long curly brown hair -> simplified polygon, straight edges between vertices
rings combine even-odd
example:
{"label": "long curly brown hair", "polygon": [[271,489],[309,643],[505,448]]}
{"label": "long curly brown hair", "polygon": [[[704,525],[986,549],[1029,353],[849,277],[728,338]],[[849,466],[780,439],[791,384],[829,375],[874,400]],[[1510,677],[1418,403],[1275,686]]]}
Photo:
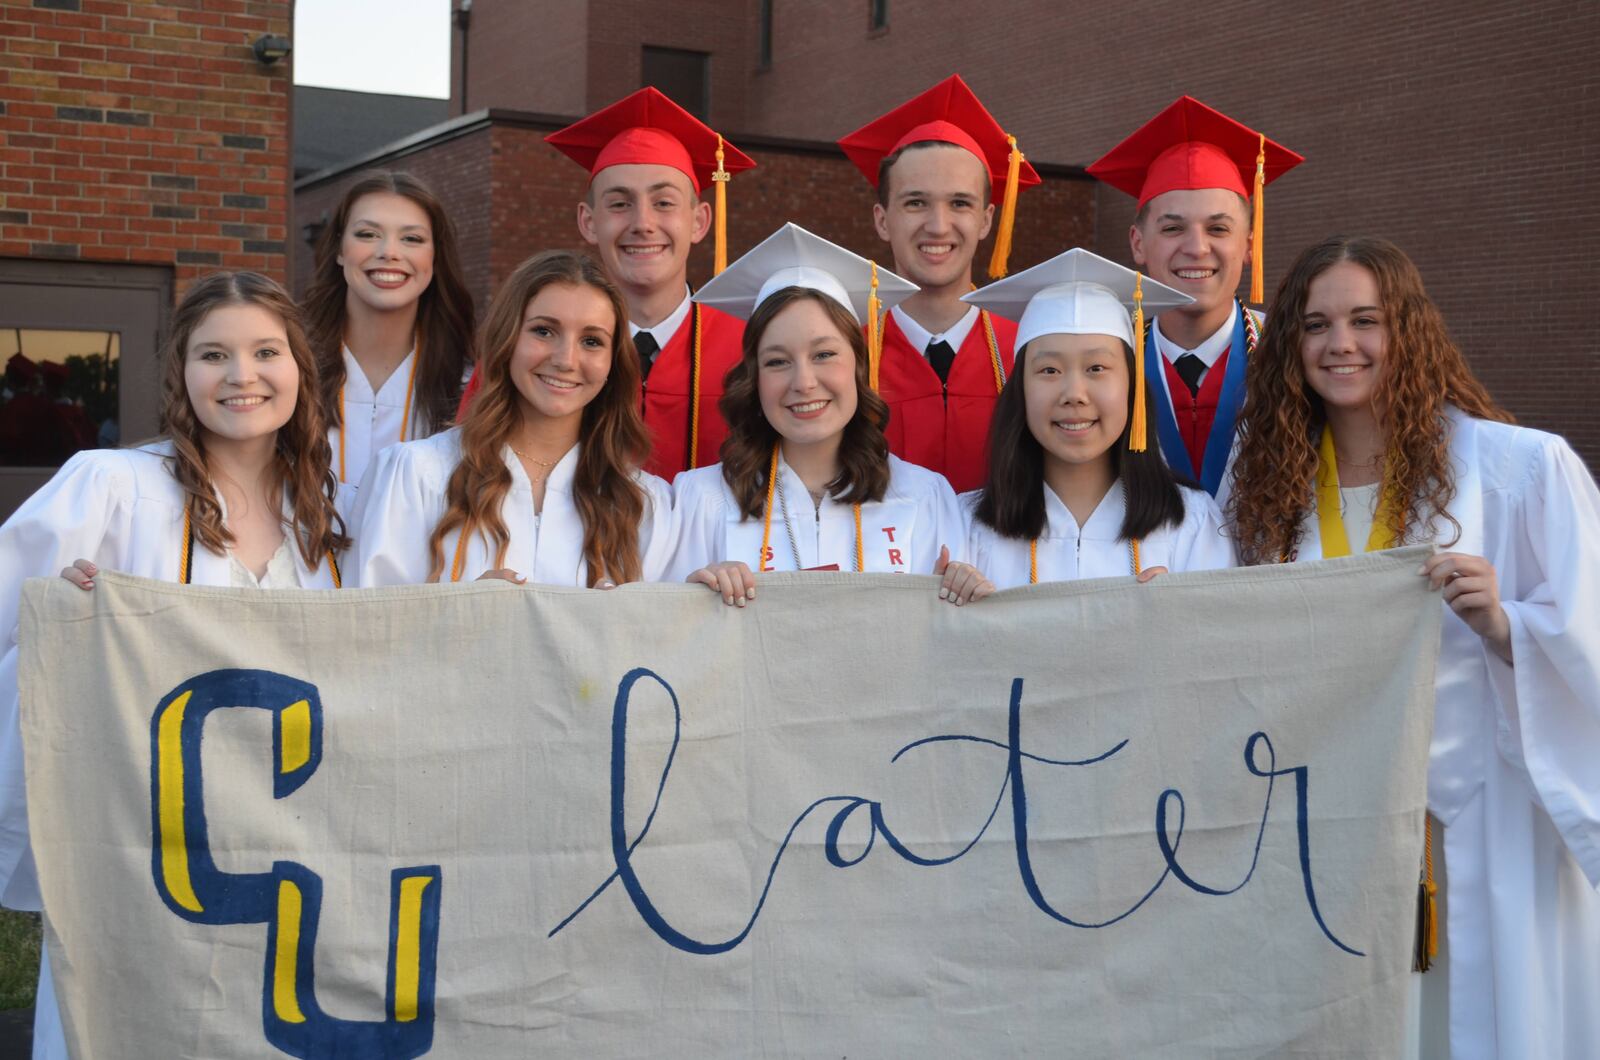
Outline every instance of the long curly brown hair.
{"label": "long curly brown hair", "polygon": [[439,199],[423,181],[403,171],[377,171],[362,176],[347,190],[329,223],[325,225],[316,243],[314,271],[303,300],[307,332],[317,357],[324,419],[338,425],[339,395],[347,376],[343,357],[347,288],[342,267],[337,261],[354,204],[367,194],[392,193],[414,202],[428,215],[434,247],[433,278],[418,300],[416,322],[417,357],[414,402],[424,424],[423,436],[437,432],[452,422],[462,387],[462,379],[470,357],[474,311],[473,300],[464,282],[453,226]]}
{"label": "long curly brown hair", "polygon": [[351,542],[335,509],[336,485],[326,427],[318,401],[316,364],[303,330],[299,311],[286,291],[274,281],[255,272],[214,272],[191,284],[175,313],[172,332],[162,351],[163,400],[160,416],[161,432],[175,447],[168,466],[187,496],[193,532],[199,544],[220,555],[235,541],[225,523],[207,465],[203,430],[187,393],[185,368],[191,336],[212,311],[227,306],[255,304],[282,319],[292,356],[299,373],[295,408],[288,422],[276,433],[275,456],[271,469],[273,489],[283,491],[291,511],[290,522],[301,555],[312,570],[320,566],[330,552],[346,550]]}
{"label": "long curly brown hair", "polygon": [[460,426],[462,458],[447,484],[447,509],[429,539],[434,564],[429,580],[438,580],[447,566],[443,543],[452,530],[483,533],[493,547],[500,567],[511,537],[500,511],[513,480],[501,454],[522,423],[521,400],[509,370],[528,303],[546,286],[557,284],[595,288],[607,298],[613,310],[612,364],[606,382],[581,415],[579,460],[571,493],[584,527],[583,552],[591,588],[605,577],[619,584],[642,578],[638,530],[648,497],[633,475],[649,454],[649,438],[639,409],[641,376],[638,357],[628,333],[626,307],[620,292],[591,258],[569,251],[547,251],[523,262],[505,281],[490,304],[478,341],[481,386]]}
{"label": "long curly brown hair", "polygon": [[756,518],[763,514],[773,447],[781,438],[764,414],[758,392],[758,350],[766,328],[781,311],[800,300],[811,300],[820,305],[849,344],[855,359],[854,371],[857,394],[857,411],[845,428],[839,451],[840,472],[826,490],[842,503],[853,504],[882,500],[889,483],[889,449],[884,431],[889,419],[889,406],[870,385],[870,365],[862,328],[850,311],[814,289],[795,286],[778,290],[759,305],[748,320],[743,334],[741,359],[728,371],[719,408],[729,429],[720,450],[722,472],[743,517]]}
{"label": "long curly brown hair", "polygon": [[1446,509],[1456,489],[1448,460],[1447,406],[1478,418],[1512,422],[1472,373],[1410,259],[1394,244],[1378,238],[1333,236],[1303,251],[1281,283],[1250,365],[1240,423],[1240,447],[1228,509],[1242,562],[1254,564],[1282,561],[1295,555],[1306,514],[1311,511],[1320,437],[1327,418],[1322,402],[1306,380],[1301,353],[1307,297],[1311,281],[1336,263],[1352,262],[1368,270],[1377,281],[1386,331],[1386,354],[1374,411],[1385,432],[1382,495],[1403,498],[1397,543],[1428,538],[1440,518],[1461,529]]}

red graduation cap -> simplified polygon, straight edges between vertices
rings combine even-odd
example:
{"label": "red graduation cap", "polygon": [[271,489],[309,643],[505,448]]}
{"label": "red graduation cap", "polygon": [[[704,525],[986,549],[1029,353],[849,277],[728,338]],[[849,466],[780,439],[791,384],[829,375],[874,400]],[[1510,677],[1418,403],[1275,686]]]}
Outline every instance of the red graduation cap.
{"label": "red graduation cap", "polygon": [[712,180],[718,165],[717,151],[723,151],[722,167],[728,174],[755,167],[755,161],[722,140],[718,134],[654,87],[646,87],[571,125],[547,136],[545,140],[594,175],[608,166],[623,164],[658,164],[670,166],[688,175],[698,193]]}
{"label": "red graduation cap", "polygon": [[1016,197],[1020,188],[1040,184],[1040,177],[1031,165],[1027,164],[1013,137],[1008,135],[959,75],[954,75],[837,141],[840,147],[876,189],[882,160],[912,143],[932,141],[952,144],[968,151],[981,161],[989,173],[996,196],[1002,200],[1000,226],[989,271],[992,277],[1003,276],[1010,247]]}
{"label": "red graduation cap", "polygon": [[1091,175],[1137,198],[1141,209],[1151,198],[1169,191],[1221,188],[1253,200],[1252,249],[1253,253],[1251,302],[1262,302],[1262,193],[1264,186],[1304,161],[1304,157],[1191,97],[1183,95],[1086,169]]}
{"label": "red graduation cap", "polygon": [[755,161],[723,140],[721,136],[654,87],[646,87],[589,116],[546,137],[545,141],[589,171],[592,177],[607,167],[624,164],[657,164],[671,167],[687,175],[698,194],[709,181],[716,186],[716,271],[720,272],[726,261],[725,185],[731,174],[755,167]]}

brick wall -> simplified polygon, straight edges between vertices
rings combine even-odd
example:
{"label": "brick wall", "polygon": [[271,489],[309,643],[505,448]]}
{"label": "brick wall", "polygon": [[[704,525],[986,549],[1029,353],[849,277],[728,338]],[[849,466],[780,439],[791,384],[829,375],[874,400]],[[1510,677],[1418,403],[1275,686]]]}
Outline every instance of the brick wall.
{"label": "brick wall", "polygon": [[290,34],[289,0],[171,0],[161,4],[128,0],[0,0],[0,256],[173,264],[179,293],[192,278],[215,267],[250,268],[285,280],[290,153],[290,70],[287,61],[265,67],[254,59],[250,44],[263,33]]}
{"label": "brick wall", "polygon": [[[953,72],[962,73],[1035,161],[1086,165],[1180,94],[1191,94],[1303,153],[1309,161],[1271,187],[1266,196],[1268,298],[1299,250],[1337,231],[1391,238],[1413,257],[1478,375],[1521,422],[1564,434],[1595,470],[1600,462],[1600,351],[1590,339],[1584,300],[1555,293],[1593,290],[1600,278],[1593,247],[1600,238],[1600,207],[1591,173],[1600,125],[1600,8],[1594,5],[1394,4],[1363,0],[1334,5],[1282,5],[1263,0],[1213,0],[1183,18],[1154,0],[1121,5],[1025,0],[994,4],[976,21],[962,0],[891,1],[889,31],[873,37],[865,29],[864,0],[817,0],[804,8],[777,3],[772,70],[749,76],[746,129],[777,135],[833,138]],[[1133,204],[1127,195],[1101,188],[1093,248],[1125,262]],[[857,78],[824,73],[872,70],[870,90]]]}
{"label": "brick wall", "polygon": [[[955,71],[964,76],[1036,163],[1084,166],[1182,92],[1194,95],[1307,155],[1309,161],[1267,192],[1268,296],[1299,249],[1338,230],[1394,239],[1413,256],[1478,374],[1523,422],[1563,433],[1596,469],[1600,460],[1600,350],[1588,339],[1584,294],[1599,284],[1600,201],[1591,174],[1600,124],[1600,8],[1593,4],[1503,5],[1480,0],[1407,6],[1364,0],[1335,5],[1288,5],[1262,0],[1217,0],[1187,10],[1156,0],[1109,6],[1081,0],[996,0],[977,19],[968,0],[890,0],[888,31],[868,32],[866,0],[774,3],[771,69],[756,70],[759,0],[719,4],[710,16],[705,0],[641,3],[631,0],[571,0],[587,14],[590,44],[583,65],[591,109],[638,87],[638,47],[646,43],[711,51],[713,122],[739,133],[829,142]],[[1104,188],[1096,193],[1091,247],[1126,261],[1131,201]],[[509,0],[482,0],[474,10],[474,31],[515,39],[532,34],[541,15]],[[551,110],[531,73],[501,73],[512,100],[477,94],[473,105]],[[1071,217],[1056,217],[1037,192],[1022,201],[1025,225],[1046,224],[1057,236],[1077,232]],[[798,201],[788,213],[803,224],[835,208],[824,197]]]}
{"label": "brick wall", "polygon": [[[429,182],[443,200],[458,229],[465,272],[481,313],[495,286],[527,256],[547,248],[587,249],[576,229],[576,205],[587,188],[587,174],[542,141],[566,120],[497,112],[471,121],[470,132],[446,126],[435,140],[367,160],[344,171],[296,186],[294,231],[333,213],[344,191],[366,167],[404,169]],[[870,217],[875,195],[859,172],[829,145],[737,143],[759,163],[730,182],[728,235],[731,261],[790,219],[887,266],[893,264],[887,246],[877,238]],[[1014,272],[1089,238],[1093,229],[1093,183],[1074,173],[1047,169],[1044,183],[1023,194],[1010,265]],[[699,285],[711,276],[714,246],[709,235],[691,256],[690,281]],[[302,288],[311,268],[310,246],[298,238],[296,275]],[[989,240],[977,255],[979,279],[989,257]]]}
{"label": "brick wall", "polygon": [[[475,0],[467,30],[452,28],[452,64],[450,114],[459,115],[493,107],[563,114],[588,111],[586,78],[589,29],[588,0],[559,0],[553,3],[530,3],[526,0]],[[462,56],[463,36],[467,50],[467,95],[462,95]],[[460,0],[451,0],[452,9],[460,7]]]}

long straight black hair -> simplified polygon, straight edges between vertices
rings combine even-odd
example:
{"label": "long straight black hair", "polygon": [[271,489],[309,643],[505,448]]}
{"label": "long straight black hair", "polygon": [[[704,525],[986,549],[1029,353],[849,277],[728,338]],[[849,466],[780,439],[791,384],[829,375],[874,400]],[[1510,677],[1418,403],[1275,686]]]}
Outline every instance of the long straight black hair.
{"label": "long straight black hair", "polygon": [[[991,424],[988,477],[974,511],[974,518],[1004,537],[1029,540],[1042,536],[1047,526],[1044,486],[1044,449],[1028,428],[1024,391],[1027,360],[1027,345],[1016,354],[1013,370],[997,400]],[[1135,387],[1133,351],[1121,342],[1128,371],[1128,423],[1110,451],[1113,471],[1126,491],[1126,509],[1121,530],[1122,539],[1142,538],[1164,525],[1181,525],[1186,509],[1179,481],[1161,454],[1155,428],[1155,386],[1146,385],[1147,449],[1136,453],[1129,448]]]}

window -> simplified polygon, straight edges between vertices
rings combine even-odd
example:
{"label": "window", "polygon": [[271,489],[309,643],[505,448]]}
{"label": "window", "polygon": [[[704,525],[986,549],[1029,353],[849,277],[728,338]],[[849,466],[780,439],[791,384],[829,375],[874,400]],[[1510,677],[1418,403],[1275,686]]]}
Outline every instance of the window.
{"label": "window", "polygon": [[868,10],[869,18],[868,27],[869,31],[887,31],[889,23],[889,0],[868,0]]}
{"label": "window", "polygon": [[667,95],[689,112],[704,121],[709,121],[709,54],[685,50],[644,46],[642,57],[642,86],[653,86]]}
{"label": "window", "polygon": [[119,332],[11,327],[0,333],[0,362],[5,368],[0,387],[0,465],[15,467],[56,467],[80,449],[113,446],[120,442],[118,386],[120,339]]}
{"label": "window", "polygon": [[57,261],[0,259],[0,460],[0,520],[5,517],[77,450],[137,442],[154,434],[158,427],[160,385],[156,348],[166,328],[172,304],[172,275],[163,267]]}

